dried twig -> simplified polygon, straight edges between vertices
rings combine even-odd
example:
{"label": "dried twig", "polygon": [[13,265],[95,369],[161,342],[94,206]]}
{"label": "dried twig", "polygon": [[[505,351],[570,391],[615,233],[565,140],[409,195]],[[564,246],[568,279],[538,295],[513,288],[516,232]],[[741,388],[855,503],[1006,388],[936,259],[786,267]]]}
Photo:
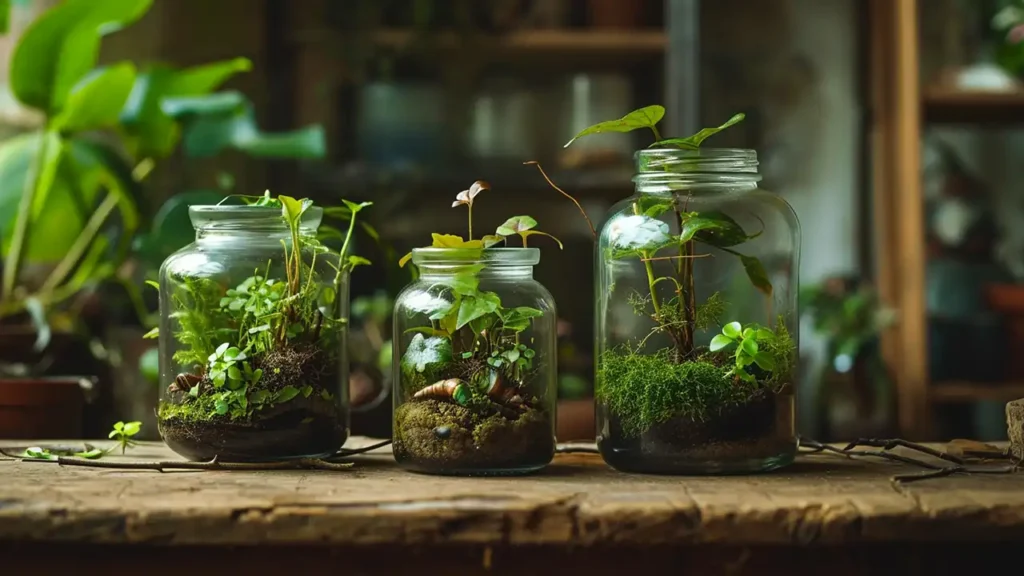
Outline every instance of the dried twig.
{"label": "dried twig", "polygon": [[[844,448],[839,448],[806,438],[800,438],[800,447],[805,449],[805,453],[814,453],[827,452],[844,456],[848,458],[867,457],[875,457],[923,468],[924,472],[896,474],[890,480],[896,483],[905,483],[948,476],[959,473],[976,474],[1008,474],[1017,472],[1020,468],[1021,462],[1016,462],[1007,466],[968,466],[966,460],[924,445],[900,439],[860,439],[850,443]],[[951,463],[951,465],[944,465],[894,453],[889,450],[900,447],[927,455],[934,458]],[[857,450],[861,446],[880,448],[883,450]]]}
{"label": "dried twig", "polygon": [[690,259],[712,257],[712,254],[708,253],[709,254],[690,254],[666,256],[645,258],[640,259],[641,262],[659,261],[668,260]]}
{"label": "dried twig", "polygon": [[596,229],[581,205],[574,197],[555,185],[542,168],[539,162],[535,161],[528,161],[523,163],[526,165],[535,165],[540,172],[542,176],[550,186],[573,202],[586,220],[591,230],[593,237],[597,239],[597,234]]}

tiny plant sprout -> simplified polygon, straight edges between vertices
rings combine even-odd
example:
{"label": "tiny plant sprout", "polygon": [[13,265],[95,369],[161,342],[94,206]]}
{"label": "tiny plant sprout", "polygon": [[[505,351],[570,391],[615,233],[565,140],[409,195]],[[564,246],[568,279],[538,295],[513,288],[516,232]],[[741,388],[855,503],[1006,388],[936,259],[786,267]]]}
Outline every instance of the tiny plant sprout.
{"label": "tiny plant sprout", "polygon": [[141,422],[137,421],[127,422],[119,421],[113,425],[113,429],[108,433],[108,438],[115,440],[121,449],[123,455],[127,449],[133,447],[138,443],[132,438],[139,433],[141,429]]}
{"label": "tiny plant sprout", "polygon": [[482,191],[490,189],[490,185],[486,182],[482,181],[476,181],[471,185],[469,189],[461,191],[456,195],[456,199],[452,205],[453,208],[458,206],[465,205],[468,207],[468,239],[473,240],[472,220],[472,212],[474,200]]}

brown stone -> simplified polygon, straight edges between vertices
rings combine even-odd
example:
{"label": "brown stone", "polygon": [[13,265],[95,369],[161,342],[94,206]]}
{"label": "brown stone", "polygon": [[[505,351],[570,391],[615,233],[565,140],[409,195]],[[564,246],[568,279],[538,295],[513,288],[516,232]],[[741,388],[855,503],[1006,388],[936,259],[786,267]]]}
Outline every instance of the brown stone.
{"label": "brown stone", "polygon": [[1008,430],[1008,438],[1010,442],[1010,450],[1014,457],[1020,460],[1024,460],[1024,398],[1007,403],[1006,410],[1006,415]]}

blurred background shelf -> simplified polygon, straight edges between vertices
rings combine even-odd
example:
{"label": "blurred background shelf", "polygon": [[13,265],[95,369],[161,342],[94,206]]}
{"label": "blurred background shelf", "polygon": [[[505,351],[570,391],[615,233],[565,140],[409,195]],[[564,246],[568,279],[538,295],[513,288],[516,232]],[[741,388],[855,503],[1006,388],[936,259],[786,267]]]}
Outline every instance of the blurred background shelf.
{"label": "blurred background shelf", "polygon": [[930,123],[1006,125],[1007,124],[1024,124],[1024,91],[1011,92],[960,91],[956,90],[935,89],[925,91],[923,97],[923,121]]}
{"label": "blurred background shelf", "polygon": [[1024,397],[1024,382],[988,383],[964,381],[949,381],[947,382],[934,382],[929,392],[932,402],[940,404],[967,403],[985,400],[1002,401],[1009,401]]}

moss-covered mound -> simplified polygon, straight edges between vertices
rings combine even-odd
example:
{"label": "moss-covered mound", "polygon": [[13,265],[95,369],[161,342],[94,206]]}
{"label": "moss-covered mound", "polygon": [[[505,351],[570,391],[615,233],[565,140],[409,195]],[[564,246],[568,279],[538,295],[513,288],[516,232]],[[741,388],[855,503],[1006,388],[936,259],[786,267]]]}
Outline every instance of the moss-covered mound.
{"label": "moss-covered mound", "polygon": [[503,469],[516,469],[543,466],[551,460],[554,450],[553,423],[546,411],[529,408],[515,419],[509,419],[501,414],[471,409],[454,403],[434,400],[406,402],[396,410],[393,450],[397,459],[425,471],[461,473],[473,470],[499,472]]}
{"label": "moss-covered mound", "polygon": [[716,416],[726,409],[748,402],[761,387],[757,384],[738,381],[726,376],[729,366],[720,366],[710,360],[698,360],[675,364],[670,357],[671,352],[667,349],[648,355],[631,353],[627,351],[611,350],[602,355],[598,371],[598,385],[595,391],[597,399],[606,405],[619,420],[623,433],[629,436],[636,436],[656,425],[677,417],[703,421]]}

